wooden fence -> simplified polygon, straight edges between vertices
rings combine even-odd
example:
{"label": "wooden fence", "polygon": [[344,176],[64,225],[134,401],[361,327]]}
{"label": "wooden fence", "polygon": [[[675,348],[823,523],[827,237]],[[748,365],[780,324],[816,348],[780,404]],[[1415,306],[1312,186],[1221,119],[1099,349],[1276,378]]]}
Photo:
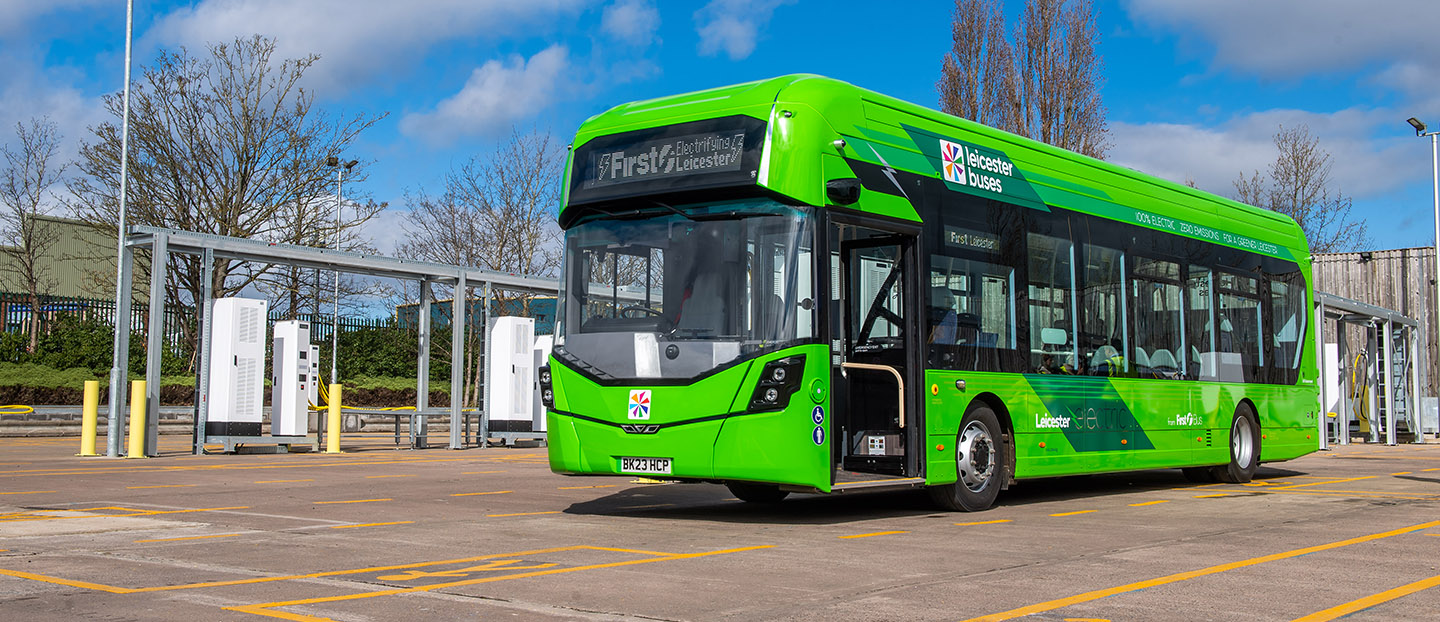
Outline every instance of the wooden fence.
{"label": "wooden fence", "polygon": [[[1435,396],[1439,377],[1436,365],[1440,358],[1440,348],[1437,343],[1436,287],[1436,261],[1434,247],[1421,247],[1378,251],[1320,254],[1312,255],[1316,290],[1390,309],[1420,322],[1422,396]],[[1351,353],[1356,352],[1364,346],[1357,331],[1346,340]]]}

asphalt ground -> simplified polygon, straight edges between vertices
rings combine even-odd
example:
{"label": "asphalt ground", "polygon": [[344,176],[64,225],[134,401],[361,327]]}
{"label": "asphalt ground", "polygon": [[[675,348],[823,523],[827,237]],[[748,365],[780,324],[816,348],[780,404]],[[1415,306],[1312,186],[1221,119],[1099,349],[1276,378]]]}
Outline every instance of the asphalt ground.
{"label": "asphalt ground", "polygon": [[1440,445],[1351,446],[1264,467],[1249,485],[1190,485],[1174,470],[1023,482],[1005,493],[991,511],[969,514],[937,511],[919,491],[824,496],[794,495],[776,506],[750,505],[734,499],[723,486],[552,475],[543,449],[397,450],[386,436],[345,439],[345,454],[187,455],[188,437],[162,437],[162,457],[137,460],[74,457],[78,438],[0,439],[0,620],[406,620],[1200,620],[1438,620],[1440,609]]}

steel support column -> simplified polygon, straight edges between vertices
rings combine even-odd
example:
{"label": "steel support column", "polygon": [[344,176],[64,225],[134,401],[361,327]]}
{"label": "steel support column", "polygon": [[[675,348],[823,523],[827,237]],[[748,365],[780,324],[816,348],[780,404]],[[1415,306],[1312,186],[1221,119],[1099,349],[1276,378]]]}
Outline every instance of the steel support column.
{"label": "steel support column", "polygon": [[164,327],[164,312],[166,304],[166,270],[168,262],[168,235],[156,235],[151,248],[150,291],[146,355],[146,386],[147,400],[145,452],[147,456],[158,455],[158,432],[162,365],[165,332]]}
{"label": "steel support column", "polygon": [[114,330],[107,422],[107,457],[119,457],[125,432],[126,406],[128,399],[129,340],[132,326],[131,317],[133,290],[134,249],[127,244],[121,244],[118,272],[117,291],[122,292],[115,301]]}
{"label": "steel support column", "polygon": [[1384,349],[1384,366],[1380,371],[1384,374],[1385,382],[1385,441],[1387,445],[1396,445],[1396,410],[1394,400],[1394,386],[1396,378],[1394,372],[1394,353],[1393,322],[1387,319],[1384,323],[1382,345]]}
{"label": "steel support column", "polygon": [[208,418],[211,336],[213,325],[213,302],[214,250],[207,248],[201,252],[201,283],[202,295],[196,306],[201,316],[200,333],[197,337],[198,348],[197,352],[198,362],[197,366],[196,405],[194,419],[194,440],[193,455],[203,455]]}
{"label": "steel support column", "polygon": [[1325,371],[1325,342],[1324,338],[1325,318],[1325,306],[1323,302],[1317,301],[1314,309],[1312,328],[1315,344],[1315,354],[1321,374],[1318,380],[1319,405],[1317,421],[1318,429],[1318,449],[1323,450],[1329,449],[1328,429],[1329,423],[1328,413],[1329,397],[1327,393],[1327,388],[1329,380]]}
{"label": "steel support column", "polygon": [[451,348],[452,358],[451,367],[450,418],[450,449],[463,449],[462,427],[463,423],[463,372],[465,371],[464,340],[468,323],[466,310],[467,282],[465,275],[461,274],[457,280],[452,301],[451,337],[452,341]]}

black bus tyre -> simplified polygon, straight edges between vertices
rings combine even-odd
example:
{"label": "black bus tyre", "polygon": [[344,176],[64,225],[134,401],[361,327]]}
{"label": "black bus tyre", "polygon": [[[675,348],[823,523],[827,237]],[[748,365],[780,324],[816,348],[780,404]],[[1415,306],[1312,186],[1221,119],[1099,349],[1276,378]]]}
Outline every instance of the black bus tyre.
{"label": "black bus tyre", "polygon": [[729,490],[736,498],[749,503],[778,503],[788,496],[789,492],[780,489],[779,485],[732,481],[725,484]]}
{"label": "black bus tyre", "polygon": [[1241,406],[1236,413],[1229,432],[1230,460],[1227,465],[1211,467],[1212,476],[1218,481],[1235,484],[1250,482],[1258,466],[1261,447],[1259,429],[1254,416],[1247,407]]}
{"label": "black bus tyre", "polygon": [[957,482],[930,487],[929,492],[936,504],[948,510],[973,512],[986,510],[993,505],[1008,474],[1006,457],[998,418],[989,407],[981,405],[970,410],[962,420],[955,444],[957,475]]}

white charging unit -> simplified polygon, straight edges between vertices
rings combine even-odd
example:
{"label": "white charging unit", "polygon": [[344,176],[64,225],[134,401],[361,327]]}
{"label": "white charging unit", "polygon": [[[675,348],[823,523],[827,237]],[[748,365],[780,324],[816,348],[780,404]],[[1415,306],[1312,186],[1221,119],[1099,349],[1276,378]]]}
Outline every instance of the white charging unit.
{"label": "white charging unit", "polygon": [[508,317],[495,318],[490,333],[487,367],[487,402],[489,414],[489,431],[494,432],[534,432],[533,412],[535,384],[534,345],[534,318]]}
{"label": "white charging unit", "polygon": [[313,388],[311,355],[314,350],[310,340],[310,323],[301,320],[277,321],[274,327],[272,354],[272,367],[271,434],[275,436],[302,436],[307,434],[309,394]]}
{"label": "white charging unit", "polygon": [[230,436],[259,437],[261,432],[264,379],[264,351],[267,328],[267,302],[263,300],[231,297],[216,299],[212,305],[211,351],[209,386],[209,402],[205,430],[206,436]]}

